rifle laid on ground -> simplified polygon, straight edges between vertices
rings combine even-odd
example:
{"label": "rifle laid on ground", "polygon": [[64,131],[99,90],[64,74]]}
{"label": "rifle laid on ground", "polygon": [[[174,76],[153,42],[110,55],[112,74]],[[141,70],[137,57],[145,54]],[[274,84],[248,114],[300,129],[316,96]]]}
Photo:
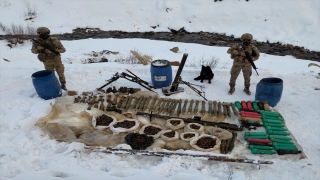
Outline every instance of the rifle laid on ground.
{"label": "rifle laid on ground", "polygon": [[143,112],[139,111],[135,113],[137,114],[135,115],[148,116],[150,119],[151,122],[152,117],[160,118],[165,119],[176,118],[181,119],[186,123],[198,123],[204,125],[212,126],[216,126],[220,128],[230,130],[237,131],[241,131],[242,129],[242,128],[235,124],[226,123],[222,122],[213,122],[201,120],[201,118],[197,116],[198,117],[189,118],[185,118],[170,116],[165,115],[153,114],[153,112],[152,111],[148,113]]}
{"label": "rifle laid on ground", "polygon": [[45,49],[46,49],[56,54],[56,55],[60,55],[60,53],[56,51],[53,47],[46,43],[42,43],[37,40],[33,38],[32,40],[31,38],[31,41],[36,43],[41,46]]}
{"label": "rifle laid on ground", "polygon": [[250,63],[253,68],[256,72],[259,77],[259,75],[257,71],[258,68],[256,67],[248,51],[246,51],[246,48],[248,48],[244,45],[240,45],[240,49],[244,51],[246,56],[246,58]]}
{"label": "rifle laid on ground", "polygon": [[147,82],[141,79],[136,75],[127,69],[126,70],[131,74],[128,74],[124,72],[123,71],[120,75],[118,72],[114,75],[113,76],[111,79],[107,80],[108,82],[96,90],[102,90],[102,88],[103,88],[115,81],[119,79],[120,78],[124,78],[128,80],[136,83],[142,86],[150,91],[152,91],[154,92],[151,88],[155,89],[155,87]]}

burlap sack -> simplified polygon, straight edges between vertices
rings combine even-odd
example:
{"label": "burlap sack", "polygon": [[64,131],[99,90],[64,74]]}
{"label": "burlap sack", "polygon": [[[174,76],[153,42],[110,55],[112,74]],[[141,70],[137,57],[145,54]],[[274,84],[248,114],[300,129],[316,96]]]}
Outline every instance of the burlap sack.
{"label": "burlap sack", "polygon": [[209,134],[217,137],[221,140],[227,140],[232,138],[232,133],[227,130],[221,128],[215,127],[211,127],[210,131],[209,129]]}
{"label": "burlap sack", "polygon": [[[220,148],[221,142],[217,137],[211,135],[203,134],[199,136],[200,137],[194,138],[194,139],[190,141],[190,145],[194,148],[200,151],[209,152],[216,150]],[[210,138],[215,140],[215,145],[212,147],[208,147],[204,148],[202,144],[201,146],[200,143],[202,139],[203,138]]]}
{"label": "burlap sack", "polygon": [[[199,135],[203,133],[204,131],[204,126],[198,123],[188,123],[184,128],[184,132],[197,132]],[[198,128],[195,128],[196,127]]]}
{"label": "burlap sack", "polygon": [[196,132],[185,132],[180,134],[180,139],[186,141],[191,141],[193,139],[198,137],[200,135]]}
{"label": "burlap sack", "polygon": [[[148,125],[144,125],[139,131],[140,134],[145,134],[149,136],[151,136],[155,139],[159,138],[162,132],[162,130],[163,130],[161,126],[156,125],[152,124],[146,124]],[[152,128],[152,130],[150,129],[147,128]],[[149,132],[153,131],[152,132],[152,133]],[[156,131],[159,130],[158,132]]]}
{"label": "burlap sack", "polygon": [[[182,119],[172,118],[170,120],[169,118],[166,122],[165,127],[169,128],[167,129],[176,130],[184,127],[184,125],[185,125],[183,120]],[[177,122],[179,123],[176,123]]]}
{"label": "burlap sack", "polygon": [[[134,132],[139,127],[140,123],[137,119],[123,119],[125,120],[117,121],[114,123],[110,125],[110,128],[113,133],[116,134],[123,132]],[[126,121],[133,122],[134,122],[134,125],[133,126],[129,128],[117,127],[119,125],[126,122]]]}
{"label": "burlap sack", "polygon": [[[110,115],[105,114],[101,114],[99,115],[93,116],[92,119],[92,124],[94,129],[98,130],[102,130],[106,129],[110,127],[112,123],[115,123],[117,121],[115,117]],[[111,123],[110,121],[109,125],[101,125],[97,124],[97,121],[99,124],[99,118],[104,118],[102,117],[106,118],[106,117],[110,118]],[[96,120],[98,119],[98,121]]]}
{"label": "burlap sack", "polygon": [[[179,133],[177,131],[171,130],[164,130],[166,131],[162,131],[161,135],[161,139],[162,139],[167,142],[170,141],[178,140],[179,138]],[[174,136],[172,137],[170,137],[166,136],[166,133],[169,133],[173,131],[174,132]]]}

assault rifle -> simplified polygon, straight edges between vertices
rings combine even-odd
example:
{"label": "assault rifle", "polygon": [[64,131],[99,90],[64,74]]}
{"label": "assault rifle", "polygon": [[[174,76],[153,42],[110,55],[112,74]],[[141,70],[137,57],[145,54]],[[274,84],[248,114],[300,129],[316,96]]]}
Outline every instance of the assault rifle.
{"label": "assault rifle", "polygon": [[241,130],[243,128],[247,128],[249,130],[254,129],[254,131],[257,127],[261,127],[263,126],[262,124],[253,122],[249,120],[243,120],[239,121],[241,122],[241,127],[240,125]]}
{"label": "assault rifle", "polygon": [[141,79],[136,75],[127,69],[126,70],[131,74],[128,74],[124,72],[123,71],[120,75],[117,71],[116,75],[115,73],[111,79],[107,80],[108,82],[99,88],[96,89],[98,90],[102,90],[102,88],[103,88],[115,81],[119,79],[120,78],[124,78],[128,80],[136,83],[142,86],[150,91],[151,91],[155,92],[150,88],[154,88],[155,90],[155,87],[147,82]]}
{"label": "assault rifle", "polygon": [[32,40],[31,38],[31,41],[36,43],[41,46],[45,49],[46,49],[56,54],[56,55],[60,55],[60,53],[56,51],[53,47],[46,43],[42,43],[33,38]]}
{"label": "assault rifle", "polygon": [[244,51],[246,56],[246,58],[250,63],[253,68],[256,72],[259,77],[259,75],[257,71],[258,68],[256,67],[248,51],[246,51],[246,48],[248,48],[244,45],[240,45],[240,49]]}
{"label": "assault rifle", "polygon": [[137,114],[135,115],[148,116],[150,119],[151,122],[152,117],[160,118],[165,119],[176,118],[181,119],[186,123],[198,123],[204,125],[212,126],[216,126],[220,128],[229,130],[238,131],[242,131],[242,128],[235,124],[226,123],[222,122],[217,122],[205,121],[201,120],[201,117],[197,116],[192,117],[194,118],[185,118],[170,116],[155,114],[154,115],[152,111],[148,113],[147,113],[139,111],[135,113]]}

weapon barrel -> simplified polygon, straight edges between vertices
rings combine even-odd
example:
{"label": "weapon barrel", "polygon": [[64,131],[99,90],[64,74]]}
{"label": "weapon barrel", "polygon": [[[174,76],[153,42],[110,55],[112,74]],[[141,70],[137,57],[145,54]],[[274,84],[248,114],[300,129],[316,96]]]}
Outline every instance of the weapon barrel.
{"label": "weapon barrel", "polygon": [[44,48],[44,49],[48,49],[49,50],[57,55],[60,55],[60,53],[58,52],[52,47],[48,44],[44,44],[40,42],[33,38],[33,39],[30,40],[38,44]]}
{"label": "weapon barrel", "polygon": [[245,51],[245,54],[248,61],[249,61],[253,68],[256,72],[258,76],[259,76],[259,75],[256,69],[257,69],[257,68],[254,63],[249,53],[250,52]]}
{"label": "weapon barrel", "polygon": [[181,61],[176,75],[171,87],[170,91],[173,92],[177,90],[179,82],[178,84],[178,82],[182,71],[185,63],[188,56],[188,54],[186,53],[184,53]]}

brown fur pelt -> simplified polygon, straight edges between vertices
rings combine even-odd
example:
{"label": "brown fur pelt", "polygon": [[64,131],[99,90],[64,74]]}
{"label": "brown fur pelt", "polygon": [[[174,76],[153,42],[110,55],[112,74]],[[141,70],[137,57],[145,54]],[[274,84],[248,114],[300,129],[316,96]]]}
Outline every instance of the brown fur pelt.
{"label": "brown fur pelt", "polygon": [[216,136],[217,137],[221,140],[227,140],[232,138],[232,133],[227,130],[220,128],[215,127],[211,127],[209,130],[209,134],[212,135]]}
{"label": "brown fur pelt", "polygon": [[49,123],[44,127],[44,131],[47,132],[50,137],[58,141],[60,141],[71,142],[76,140],[76,137],[71,129],[67,126],[62,124],[54,123]]}
{"label": "brown fur pelt", "polygon": [[147,148],[147,150],[156,150],[165,148],[166,144],[166,141],[165,141],[161,139],[155,139],[152,145]]}
{"label": "brown fur pelt", "polygon": [[190,144],[190,142],[181,140],[177,140],[168,142],[167,143],[165,147],[166,149],[174,151],[177,150],[181,149],[186,150],[194,150],[194,149]]}

